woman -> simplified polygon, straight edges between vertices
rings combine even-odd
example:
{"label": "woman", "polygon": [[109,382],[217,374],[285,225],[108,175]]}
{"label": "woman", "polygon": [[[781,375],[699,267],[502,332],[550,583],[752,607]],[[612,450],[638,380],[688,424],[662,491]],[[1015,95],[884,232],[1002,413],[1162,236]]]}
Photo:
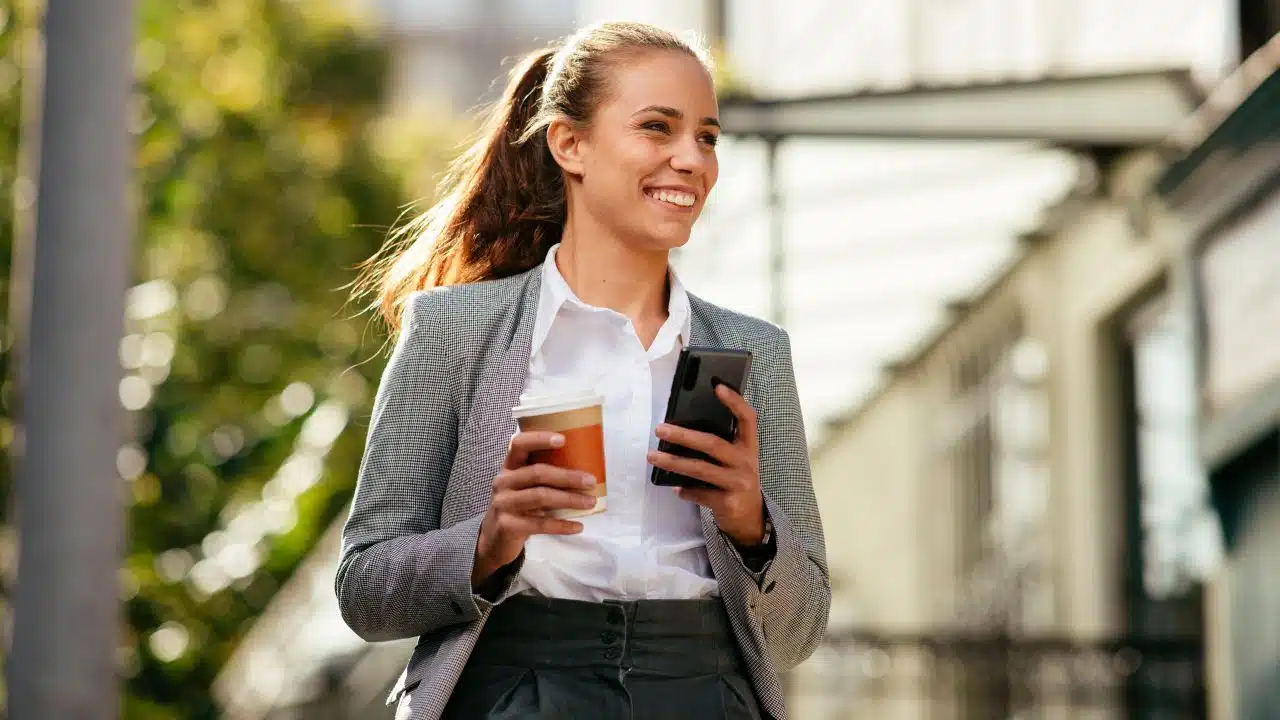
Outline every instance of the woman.
{"label": "woman", "polygon": [[[824,632],[830,597],[822,531],[814,496],[787,335],[775,326],[716,307],[686,292],[667,264],[669,251],[684,245],[716,179],[717,103],[704,56],[668,32],[640,24],[610,23],[583,30],[555,48],[533,54],[517,67],[479,142],[453,167],[443,200],[412,226],[407,242],[374,259],[369,277],[384,315],[399,334],[377,396],[353,506],[346,525],[336,588],[344,620],[367,641],[420,638],[392,697],[402,718],[785,718],[779,674],[808,657]],[[546,510],[590,505],[579,474],[528,463],[529,453],[561,442],[550,434],[517,433],[511,412],[522,394],[573,386],[604,394],[608,511],[574,521],[547,517]],[[735,443],[661,424],[679,350],[687,344],[742,348],[754,352],[753,372],[742,397],[723,387],[720,398],[740,420]],[[707,481],[713,488],[675,491],[647,482],[654,465]],[[659,437],[709,453],[715,464],[656,453]]]}

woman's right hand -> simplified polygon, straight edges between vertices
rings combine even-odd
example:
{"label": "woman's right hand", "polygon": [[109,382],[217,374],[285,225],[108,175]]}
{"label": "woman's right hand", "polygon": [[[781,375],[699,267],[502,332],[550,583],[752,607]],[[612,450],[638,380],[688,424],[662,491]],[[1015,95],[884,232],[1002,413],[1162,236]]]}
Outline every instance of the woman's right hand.
{"label": "woman's right hand", "polygon": [[503,469],[494,480],[490,505],[480,527],[472,576],[472,588],[477,587],[495,572],[518,558],[528,537],[537,534],[568,535],[580,533],[583,525],[579,522],[548,517],[546,511],[561,509],[588,509],[594,506],[596,498],[586,495],[584,491],[595,486],[597,480],[588,474],[544,464],[527,464],[533,452],[561,447],[565,441],[562,435],[546,432],[518,432],[512,439]]}

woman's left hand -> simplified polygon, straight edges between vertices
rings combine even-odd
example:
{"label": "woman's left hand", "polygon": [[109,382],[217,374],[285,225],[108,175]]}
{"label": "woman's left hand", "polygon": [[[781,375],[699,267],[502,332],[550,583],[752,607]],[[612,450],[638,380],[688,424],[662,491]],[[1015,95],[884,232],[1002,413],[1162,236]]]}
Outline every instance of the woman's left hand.
{"label": "woman's left hand", "polygon": [[736,392],[723,384],[715,388],[719,399],[737,417],[737,436],[732,444],[717,436],[663,423],[655,432],[660,439],[691,449],[700,451],[715,459],[719,464],[691,458],[685,458],[654,450],[649,453],[649,460],[654,466],[708,483],[709,488],[677,488],[679,496],[711,509],[719,527],[737,546],[748,547],[760,544],[764,535],[764,515],[763,498],[759,480],[759,453],[757,433],[757,417],[753,408]]}

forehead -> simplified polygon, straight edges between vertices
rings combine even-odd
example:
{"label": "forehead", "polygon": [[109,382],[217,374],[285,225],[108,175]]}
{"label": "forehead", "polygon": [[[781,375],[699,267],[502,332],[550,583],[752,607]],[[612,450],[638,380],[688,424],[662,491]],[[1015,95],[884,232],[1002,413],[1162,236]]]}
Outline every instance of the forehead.
{"label": "forehead", "polygon": [[611,65],[609,97],[604,101],[609,110],[629,114],[651,105],[673,107],[689,116],[704,117],[718,117],[718,105],[712,79],[700,61],[683,52],[662,50],[658,51],[643,51],[621,57]]}

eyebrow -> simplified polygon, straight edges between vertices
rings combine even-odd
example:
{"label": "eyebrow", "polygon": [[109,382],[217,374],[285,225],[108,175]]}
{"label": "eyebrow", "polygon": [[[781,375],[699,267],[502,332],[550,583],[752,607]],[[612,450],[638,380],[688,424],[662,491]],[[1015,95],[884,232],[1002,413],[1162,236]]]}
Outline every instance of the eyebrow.
{"label": "eyebrow", "polygon": [[[681,111],[671,107],[666,106],[650,105],[638,111],[633,115],[638,115],[647,112],[655,112],[674,119],[683,119],[684,115]],[[716,118],[710,117],[704,117],[701,121],[700,125],[710,125],[720,129],[720,123]]]}

